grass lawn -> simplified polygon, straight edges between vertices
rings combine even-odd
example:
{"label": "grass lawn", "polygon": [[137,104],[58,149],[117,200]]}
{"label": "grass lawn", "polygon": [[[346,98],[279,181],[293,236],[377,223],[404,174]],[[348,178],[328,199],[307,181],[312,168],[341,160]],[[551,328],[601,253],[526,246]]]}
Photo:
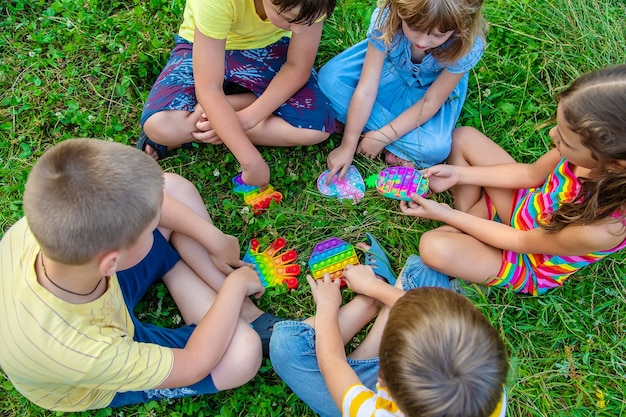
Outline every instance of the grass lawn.
{"label": "grass lawn", "polygon": [[[134,145],[139,132],[139,115],[150,88],[162,68],[173,45],[173,35],[181,21],[184,0],[84,0],[31,0],[0,3],[0,235],[23,215],[21,200],[25,180],[32,164],[50,145],[71,137],[95,137]],[[565,286],[537,299],[500,290],[473,298],[477,305],[501,333],[509,350],[511,369],[508,384],[509,416],[626,416],[626,265],[623,253],[577,273]],[[487,0],[484,11],[490,24],[488,47],[481,62],[470,73],[470,89],[460,123],[481,129],[520,161],[531,162],[551,147],[546,127],[540,127],[556,113],[554,94],[584,72],[625,61],[626,33],[624,23],[626,4],[623,0]],[[395,269],[399,270],[410,253],[416,253],[420,234],[437,224],[400,215],[397,201],[385,199],[371,189],[357,206],[321,198],[314,181],[326,167],[326,155],[340,143],[341,137],[335,136],[321,145],[294,149],[262,149],[272,169],[272,185],[284,194],[284,203],[255,218],[245,209],[241,198],[231,192],[230,180],[239,171],[235,158],[222,147],[203,146],[190,151],[181,151],[160,163],[165,170],[182,174],[197,185],[218,228],[238,237],[244,249],[251,237],[284,237],[297,251],[304,270],[314,244],[333,235],[353,243],[363,240],[366,230],[377,236],[392,255]],[[308,416],[314,414],[283,384],[266,361],[258,376],[246,386],[217,395],[72,414],[87,416],[183,416]],[[365,37],[373,0],[339,0],[337,10],[325,26],[318,64]],[[298,290],[271,289],[260,301],[261,307],[284,317],[299,318],[313,314],[313,301],[303,276]],[[15,390],[11,383],[0,373],[0,416],[59,416],[33,405]],[[141,308],[144,318],[166,326],[176,322],[177,312],[163,287],[156,287]],[[354,162],[364,177],[379,172],[384,163],[357,156]]]}

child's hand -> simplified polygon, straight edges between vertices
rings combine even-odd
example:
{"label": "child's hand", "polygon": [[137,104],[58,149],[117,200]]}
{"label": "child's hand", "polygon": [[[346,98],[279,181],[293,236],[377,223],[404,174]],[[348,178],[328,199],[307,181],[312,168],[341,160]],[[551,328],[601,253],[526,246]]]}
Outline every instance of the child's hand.
{"label": "child's hand", "polygon": [[226,279],[232,280],[236,280],[238,284],[242,285],[245,289],[246,296],[254,295],[256,299],[260,298],[264,294],[265,289],[257,273],[254,269],[249,266],[243,266],[233,271]]}
{"label": "child's hand", "polygon": [[314,280],[311,275],[307,275],[307,281],[309,282],[314,299],[318,309],[321,308],[327,309],[329,308],[338,309],[341,304],[342,300],[340,289],[340,280],[338,279],[333,281],[329,274],[325,274],[323,279]]}
{"label": "child's hand", "polygon": [[339,147],[330,152],[327,158],[327,164],[330,171],[325,184],[329,186],[334,176],[339,172],[338,180],[341,181],[345,176],[353,160],[354,150],[340,146]]}
{"label": "child's hand", "polygon": [[347,265],[343,272],[343,278],[349,288],[353,291],[357,293],[369,296],[374,296],[375,294],[374,286],[377,285],[379,280],[376,276],[371,266],[367,265]]}
{"label": "child's hand", "polygon": [[248,264],[244,262],[240,259],[240,248],[239,243],[236,237],[222,233],[221,236],[213,238],[209,250],[209,254],[213,263],[217,269],[227,275],[231,273],[235,269],[239,268]]}
{"label": "child's hand", "polygon": [[434,192],[439,193],[447,190],[458,184],[458,173],[455,166],[444,164],[440,164],[425,169],[421,171],[425,178],[428,178],[429,182],[429,189]]}
{"label": "child's hand", "polygon": [[360,142],[357,148],[357,152],[361,153],[370,158],[373,159],[377,157],[385,146],[391,141],[387,138],[378,131],[370,131],[363,134],[363,138]]}
{"label": "child's hand", "polygon": [[198,119],[196,122],[195,126],[197,130],[191,133],[195,141],[216,145],[223,144],[222,140],[218,137],[206,115],[203,111],[199,104],[197,104],[194,110],[194,115],[198,115]]}
{"label": "child's hand", "polygon": [[424,198],[414,193],[410,195],[413,201],[410,202],[402,201],[400,207],[403,213],[411,216],[442,221],[443,213],[449,210],[454,210],[446,204],[437,202],[433,200]]}
{"label": "child's hand", "polygon": [[256,186],[259,186],[263,189],[265,189],[269,183],[270,179],[270,170],[268,165],[261,157],[256,163],[247,165],[242,165],[242,179],[245,184]]}

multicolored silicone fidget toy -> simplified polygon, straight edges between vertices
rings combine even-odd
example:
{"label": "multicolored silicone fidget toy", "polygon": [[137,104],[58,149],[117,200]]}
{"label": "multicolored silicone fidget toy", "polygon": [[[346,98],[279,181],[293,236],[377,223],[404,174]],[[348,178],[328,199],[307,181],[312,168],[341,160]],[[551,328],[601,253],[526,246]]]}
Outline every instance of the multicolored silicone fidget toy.
{"label": "multicolored silicone fidget toy", "polygon": [[259,214],[268,209],[272,200],[278,203],[282,200],[282,194],[278,192],[270,185],[263,191],[259,192],[260,187],[246,184],[243,182],[241,173],[240,173],[232,179],[232,182],[234,187],[233,191],[237,194],[243,195],[244,201],[247,205],[251,206],[252,210],[255,215]]}
{"label": "multicolored silicone fidget toy", "polygon": [[362,177],[354,165],[350,165],[344,178],[339,182],[337,173],[331,180],[330,184],[326,184],[330,170],[326,170],[318,177],[317,186],[320,193],[326,196],[339,198],[339,200],[352,199],[355,204],[359,202],[364,197],[366,188]]}
{"label": "multicolored silicone fidget toy", "polygon": [[264,251],[260,252],[260,243],[258,239],[252,239],[245,255],[243,261],[253,264],[256,271],[257,272],[264,287],[274,286],[282,283],[286,284],[289,289],[294,289],[298,286],[298,282],[297,278],[300,274],[301,270],[299,265],[295,263],[297,256],[296,250],[291,249],[286,251],[281,254],[277,253],[285,247],[287,241],[283,238],[277,238],[274,242],[269,245]]}
{"label": "multicolored silicone fidget toy", "polygon": [[309,267],[313,278],[318,279],[323,278],[324,274],[328,273],[333,280],[342,277],[343,269],[348,265],[358,265],[359,261],[353,246],[342,240],[337,238],[330,238],[315,245],[313,252],[309,261]]}
{"label": "multicolored silicone fidget toy", "polygon": [[398,166],[394,166],[383,169],[378,176],[376,180],[376,188],[383,196],[400,200],[411,201],[410,195],[413,193],[424,196],[428,193],[428,179],[424,177],[419,171],[413,168]]}

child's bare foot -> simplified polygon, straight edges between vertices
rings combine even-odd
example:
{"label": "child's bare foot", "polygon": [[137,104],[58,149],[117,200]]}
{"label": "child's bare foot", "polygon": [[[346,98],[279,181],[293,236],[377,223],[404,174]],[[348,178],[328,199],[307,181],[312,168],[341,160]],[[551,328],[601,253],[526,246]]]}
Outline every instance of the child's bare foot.
{"label": "child's bare foot", "polygon": [[386,151],[385,160],[386,163],[393,166],[401,166],[411,168],[415,168],[415,164],[413,162],[403,159],[392,153],[388,151]]}

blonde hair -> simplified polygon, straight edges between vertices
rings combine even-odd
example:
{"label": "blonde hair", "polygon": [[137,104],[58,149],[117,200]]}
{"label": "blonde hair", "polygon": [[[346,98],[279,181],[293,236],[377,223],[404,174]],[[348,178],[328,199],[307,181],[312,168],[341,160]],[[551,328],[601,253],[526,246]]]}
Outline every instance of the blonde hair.
{"label": "blonde hair", "polygon": [[44,153],[34,166],[27,180],[23,199],[25,216],[32,232],[46,255],[56,261],[72,265],[85,264],[104,251],[128,248],[134,244],[142,231],[155,219],[161,207],[163,195],[163,174],[158,164],[146,154],[127,145],[95,139],[71,139],[56,144]]}
{"label": "blonde hair", "polygon": [[440,62],[450,64],[470,52],[477,37],[486,35],[488,27],[481,10],[483,0],[382,0],[379,5],[381,9],[376,22],[378,30],[382,32],[382,38],[387,48],[391,45],[396,35],[401,29],[402,20],[412,29],[428,33],[435,30],[443,33],[453,31],[450,39],[440,46],[431,51],[434,57]]}
{"label": "blonde hair", "polygon": [[507,357],[504,345],[496,330],[469,300],[448,289],[425,287],[409,291],[397,301],[391,310],[382,338],[380,349],[380,372],[391,395],[398,407],[408,416],[435,417],[478,417],[489,416],[493,413],[502,397],[508,369]]}

